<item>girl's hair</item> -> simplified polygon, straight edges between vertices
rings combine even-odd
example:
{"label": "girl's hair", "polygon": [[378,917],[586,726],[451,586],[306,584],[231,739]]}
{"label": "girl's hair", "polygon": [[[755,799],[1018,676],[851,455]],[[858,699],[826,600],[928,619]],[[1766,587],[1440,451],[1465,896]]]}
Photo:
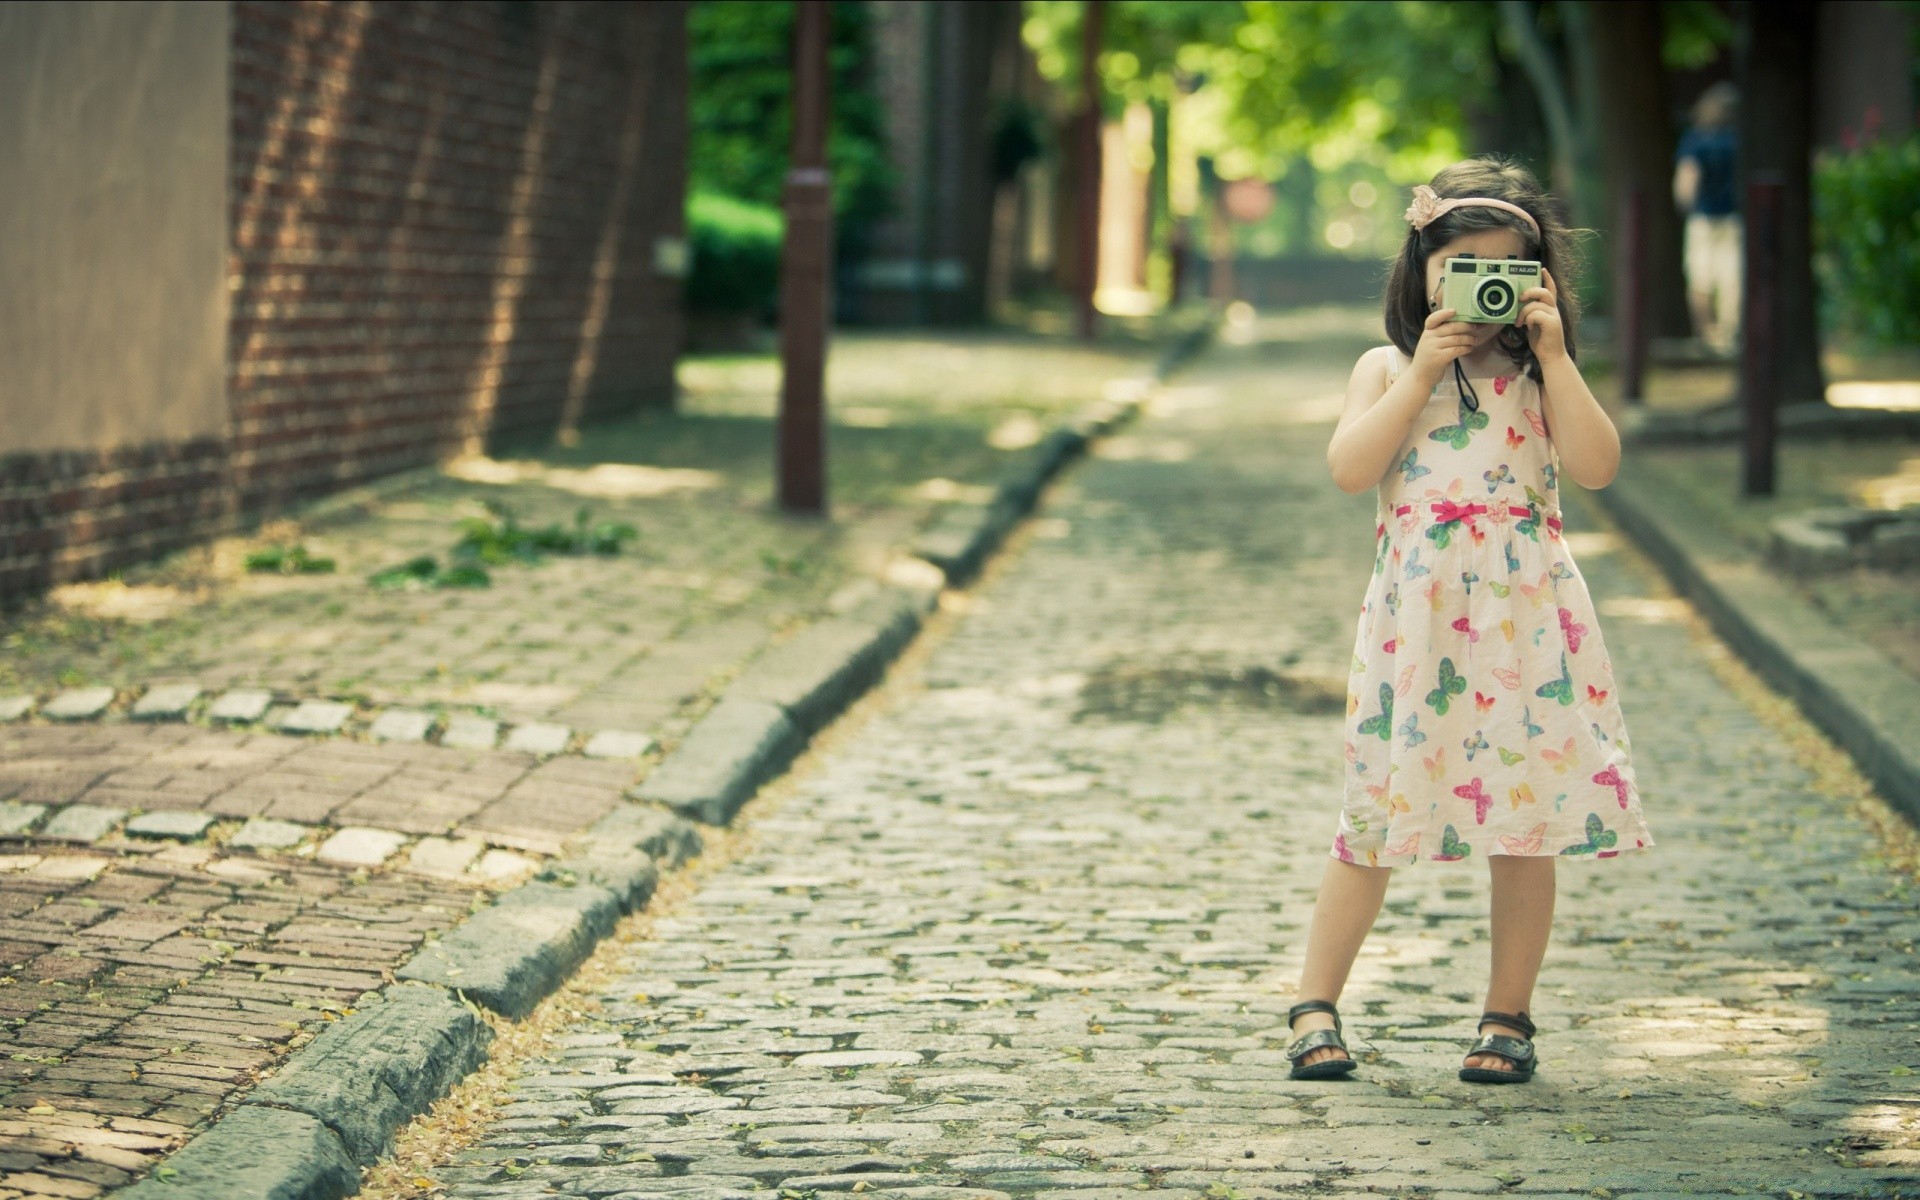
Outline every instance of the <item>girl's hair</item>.
{"label": "girl's hair", "polygon": [[[1428,257],[1460,237],[1488,230],[1510,229],[1521,237],[1525,257],[1538,260],[1553,277],[1568,355],[1575,356],[1575,328],[1580,307],[1574,290],[1576,266],[1573,257],[1572,234],[1529,169],[1510,160],[1485,155],[1443,168],[1429,184],[1440,199],[1486,197],[1512,202],[1533,216],[1541,231],[1539,239],[1520,216],[1491,206],[1468,206],[1449,210],[1419,230],[1410,227],[1405,242],[1392,263],[1385,289],[1385,331],[1390,341],[1410,359],[1430,314],[1426,284]],[[1522,327],[1508,326],[1497,337],[1502,349],[1535,381],[1541,380],[1541,370]]]}

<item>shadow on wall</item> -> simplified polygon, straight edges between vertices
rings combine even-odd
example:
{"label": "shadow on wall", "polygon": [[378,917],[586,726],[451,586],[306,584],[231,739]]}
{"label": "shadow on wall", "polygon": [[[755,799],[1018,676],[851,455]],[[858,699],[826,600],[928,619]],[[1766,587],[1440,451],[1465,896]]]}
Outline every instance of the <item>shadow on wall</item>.
{"label": "shadow on wall", "polygon": [[248,1],[234,6],[230,373],[236,484],[242,513],[261,513],[413,466],[491,448],[500,437],[553,436],[594,418],[670,400],[679,327],[677,283],[653,270],[654,238],[678,233],[684,146],[677,116],[684,70],[683,6],[495,5],[323,3],[288,6]]}

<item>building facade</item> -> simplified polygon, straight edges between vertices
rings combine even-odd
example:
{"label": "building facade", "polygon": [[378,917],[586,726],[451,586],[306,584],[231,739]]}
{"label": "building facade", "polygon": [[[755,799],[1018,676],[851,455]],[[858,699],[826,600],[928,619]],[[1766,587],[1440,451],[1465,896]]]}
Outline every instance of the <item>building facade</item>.
{"label": "building facade", "polygon": [[0,130],[0,603],[113,570],[380,476],[669,400],[679,342],[686,137],[685,3],[581,3],[187,2],[135,5],[0,3],[0,110],[23,115]]}

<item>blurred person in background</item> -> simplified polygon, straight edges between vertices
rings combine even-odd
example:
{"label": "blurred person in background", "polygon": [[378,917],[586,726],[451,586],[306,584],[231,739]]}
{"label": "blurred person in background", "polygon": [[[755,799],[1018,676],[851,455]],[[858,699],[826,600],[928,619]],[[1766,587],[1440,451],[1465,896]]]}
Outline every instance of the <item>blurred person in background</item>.
{"label": "blurred person in background", "polygon": [[1673,184],[1675,202],[1685,215],[1684,264],[1695,336],[1718,354],[1731,354],[1737,340],[1742,269],[1741,220],[1738,211],[1736,121],[1738,93],[1733,83],[1721,82],[1710,86],[1694,104],[1690,126],[1679,141]]}

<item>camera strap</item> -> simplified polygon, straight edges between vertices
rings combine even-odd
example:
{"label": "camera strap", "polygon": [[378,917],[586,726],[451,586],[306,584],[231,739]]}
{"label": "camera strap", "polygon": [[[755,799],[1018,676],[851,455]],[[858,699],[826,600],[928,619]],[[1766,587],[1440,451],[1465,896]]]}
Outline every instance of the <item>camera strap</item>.
{"label": "camera strap", "polygon": [[1479,412],[1479,399],[1459,360],[1455,359],[1452,364],[1461,403],[1471,412]]}

